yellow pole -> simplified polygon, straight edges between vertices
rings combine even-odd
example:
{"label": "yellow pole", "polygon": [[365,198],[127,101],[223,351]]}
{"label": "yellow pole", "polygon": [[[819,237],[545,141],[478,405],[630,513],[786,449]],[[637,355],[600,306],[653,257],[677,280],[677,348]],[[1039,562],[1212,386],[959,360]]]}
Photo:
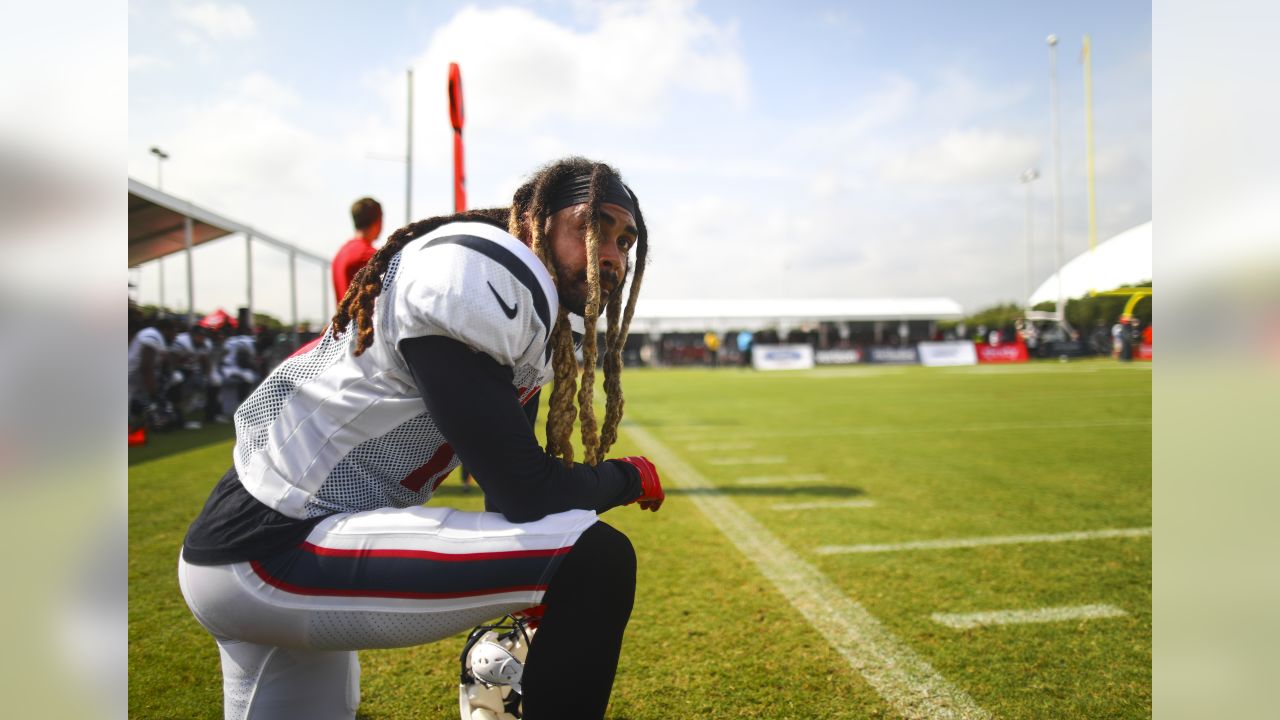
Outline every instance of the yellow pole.
{"label": "yellow pole", "polygon": [[1096,248],[1097,236],[1095,186],[1094,146],[1093,135],[1091,57],[1091,40],[1086,34],[1083,39],[1083,52],[1086,130],[1087,176],[1089,233],[1090,263],[1090,295],[1096,292],[1095,281]]}
{"label": "yellow pole", "polygon": [[1140,290],[1133,293],[1123,309],[1123,314],[1127,316],[1131,316],[1138,303],[1143,299],[1147,297],[1151,297],[1152,293],[1151,289],[1147,289],[1144,291]]}

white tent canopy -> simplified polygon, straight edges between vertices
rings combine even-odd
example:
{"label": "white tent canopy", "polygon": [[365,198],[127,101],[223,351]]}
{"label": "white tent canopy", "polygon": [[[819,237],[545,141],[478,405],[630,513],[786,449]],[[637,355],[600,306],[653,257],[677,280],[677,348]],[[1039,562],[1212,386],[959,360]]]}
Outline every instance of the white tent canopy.
{"label": "white tent canopy", "polygon": [[293,328],[298,325],[296,278],[296,261],[299,256],[319,263],[323,273],[322,283],[323,305],[327,315],[330,298],[328,281],[330,260],[274,238],[246,224],[233,220],[147,185],[133,178],[128,178],[129,212],[128,265],[132,268],[180,251],[186,252],[188,322],[194,321],[193,265],[191,251],[194,246],[234,234],[244,235],[246,245],[246,307],[253,313],[253,278],[252,245],[255,240],[278,248],[289,254],[289,279]]}
{"label": "white tent canopy", "polygon": [[670,300],[640,298],[630,329],[635,333],[718,331],[723,332],[734,330],[755,331],[779,326],[823,322],[897,322],[907,320],[958,320],[964,316],[962,306],[948,298],[780,299],[708,299]]}
{"label": "white tent canopy", "polygon": [[[1067,299],[1083,297],[1093,290],[1103,291],[1152,280],[1152,223],[1148,222],[1123,232],[1097,245],[1094,252],[1086,251],[1065,264],[1062,270],[1062,294]],[[1056,302],[1058,298],[1058,274],[1051,275],[1029,298],[1030,307],[1042,302]]]}

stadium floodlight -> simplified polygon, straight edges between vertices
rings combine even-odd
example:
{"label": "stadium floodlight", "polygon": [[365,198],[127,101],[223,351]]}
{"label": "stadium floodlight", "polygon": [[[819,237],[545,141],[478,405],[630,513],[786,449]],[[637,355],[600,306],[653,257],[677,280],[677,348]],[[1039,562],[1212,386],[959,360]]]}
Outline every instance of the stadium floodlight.
{"label": "stadium floodlight", "polygon": [[405,155],[406,173],[405,187],[406,207],[406,225],[412,222],[412,178],[413,156],[413,71],[411,67],[407,71],[407,92],[406,151]]}
{"label": "stadium floodlight", "polygon": [[1054,196],[1055,218],[1054,232],[1057,261],[1057,283],[1058,289],[1055,313],[1058,324],[1065,330],[1070,329],[1066,322],[1062,274],[1064,263],[1063,232],[1063,214],[1061,156],[1061,146],[1059,124],[1060,109],[1057,72],[1056,51],[1058,40],[1057,35],[1049,34],[1046,39],[1050,55],[1052,123],[1054,170]]}
{"label": "stadium floodlight", "polygon": [[165,152],[156,146],[152,146],[149,151],[149,152],[157,158],[157,189],[162,191],[162,163],[169,158],[169,154]]}

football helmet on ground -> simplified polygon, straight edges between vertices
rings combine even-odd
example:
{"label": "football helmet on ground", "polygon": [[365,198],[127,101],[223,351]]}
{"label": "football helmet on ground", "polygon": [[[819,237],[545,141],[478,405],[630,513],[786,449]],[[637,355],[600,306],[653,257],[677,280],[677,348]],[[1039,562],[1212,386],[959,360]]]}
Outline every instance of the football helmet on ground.
{"label": "football helmet on ground", "polygon": [[496,623],[477,626],[469,635],[460,657],[461,669],[459,692],[459,707],[462,720],[516,720],[522,716],[522,679],[523,667],[532,637],[536,630],[536,619],[526,615],[519,616],[507,615]]}

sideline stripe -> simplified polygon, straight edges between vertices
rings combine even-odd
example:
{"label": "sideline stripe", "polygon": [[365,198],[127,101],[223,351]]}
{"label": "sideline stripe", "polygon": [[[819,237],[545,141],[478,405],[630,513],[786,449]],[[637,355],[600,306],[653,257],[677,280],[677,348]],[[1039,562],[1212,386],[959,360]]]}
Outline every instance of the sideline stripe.
{"label": "sideline stripe", "polygon": [[769,509],[777,511],[791,511],[825,509],[864,508],[874,507],[876,504],[874,500],[863,499],[859,500],[833,501],[821,501],[797,503],[783,503],[772,505]]}
{"label": "sideline stripe", "polygon": [[740,478],[734,484],[745,486],[750,485],[768,485],[807,482],[805,483],[821,482],[826,480],[825,474],[798,474],[792,475],[755,476]]}
{"label": "sideline stripe", "polygon": [[820,555],[889,552],[911,550],[950,549],[1011,544],[1047,543],[1130,537],[1150,537],[1153,529],[1147,528],[1110,529],[1049,534],[1001,536],[966,538],[958,538],[885,544],[867,544],[847,546],[819,546],[813,551]]}
{"label": "sideline stripe", "polygon": [[709,465],[717,466],[738,465],[784,464],[788,459],[784,456],[778,456],[773,456],[736,457],[724,458],[715,458],[707,461]]}
{"label": "sideline stripe", "polygon": [[1000,625],[1055,622],[1071,620],[1111,618],[1128,615],[1124,610],[1105,604],[1093,604],[1089,605],[1050,607],[1031,610],[1006,610],[970,613],[935,613],[930,616],[937,623],[956,629],[968,629],[991,625]]}
{"label": "sideline stripe", "polygon": [[[730,499],[715,493],[693,493],[688,496],[705,516],[769,579],[796,609],[900,715],[911,720],[964,719],[987,720],[992,716],[960,689],[950,684],[931,665],[898,639],[883,624]],[[672,486],[709,491],[715,487],[642,427],[625,423],[623,429],[648,458],[661,467],[664,476]]]}

